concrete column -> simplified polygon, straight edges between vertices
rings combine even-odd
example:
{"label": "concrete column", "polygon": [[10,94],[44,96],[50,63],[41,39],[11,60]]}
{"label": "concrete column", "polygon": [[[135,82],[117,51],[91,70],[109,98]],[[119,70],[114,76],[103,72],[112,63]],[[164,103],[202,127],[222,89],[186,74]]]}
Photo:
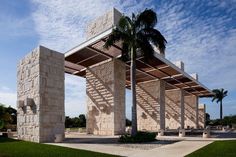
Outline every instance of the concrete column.
{"label": "concrete column", "polygon": [[153,81],[141,82],[143,83],[138,83],[136,88],[137,100],[137,112],[138,130],[158,131],[160,128],[165,129],[165,82],[161,80],[151,80]]}
{"label": "concrete column", "polygon": [[165,102],[166,108],[166,127],[170,129],[177,129],[179,128],[184,129],[184,91],[180,89],[176,89],[174,90],[170,90],[166,91],[165,97],[166,103]]}
{"label": "concrete column", "polygon": [[180,128],[183,129],[184,129],[185,124],[184,126],[185,119],[185,115],[184,117],[185,113],[184,110],[185,112],[184,99],[184,91],[182,90],[180,90],[180,98],[181,96],[180,101],[181,112],[180,113],[181,117],[180,120],[181,118],[181,123]]}
{"label": "concrete column", "polygon": [[59,53],[41,46],[35,49],[20,61],[17,68],[17,125],[18,139],[36,142],[54,142],[56,136],[64,139],[64,124],[65,120],[64,103],[64,54]]}
{"label": "concrete column", "polygon": [[125,78],[126,80],[125,71],[125,64],[119,60],[114,59],[100,63],[91,67],[86,70],[86,82],[87,104],[87,134],[104,135],[112,135],[121,134],[125,133],[125,119],[126,121],[125,112]]}
{"label": "concrete column", "polygon": [[185,128],[198,128],[198,97],[194,95],[189,95],[185,96],[184,100],[185,106]]}
{"label": "concrete column", "polygon": [[199,129],[200,128],[204,129],[206,126],[206,108],[205,104],[199,104],[198,111],[198,115],[199,119],[198,117],[199,124],[198,122],[199,125]]}
{"label": "concrete column", "polygon": [[158,95],[160,99],[159,101],[160,107],[160,128],[161,130],[165,130],[166,126],[165,121],[165,90],[166,82],[162,80],[160,80],[160,89]]}
{"label": "concrete column", "polygon": [[195,122],[197,130],[199,127],[199,109],[198,111],[199,105],[199,100],[197,96],[196,98],[196,105],[195,109],[196,115],[196,121]]}

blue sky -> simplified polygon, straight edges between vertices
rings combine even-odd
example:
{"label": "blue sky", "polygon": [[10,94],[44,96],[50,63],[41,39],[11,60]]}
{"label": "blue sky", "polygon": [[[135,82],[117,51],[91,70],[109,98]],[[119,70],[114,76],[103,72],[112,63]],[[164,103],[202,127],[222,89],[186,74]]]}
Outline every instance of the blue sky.
{"label": "blue sky", "polygon": [[[141,11],[146,8],[152,8],[158,13],[158,23],[157,27],[164,35],[168,42],[167,46],[166,57],[172,61],[182,60],[185,64],[185,70],[190,73],[198,73],[200,81],[211,89],[216,88],[224,88],[229,90],[229,95],[224,101],[224,115],[236,114],[236,69],[236,33],[236,0],[213,0],[209,1],[205,0],[178,0],[174,1],[168,0],[117,0],[50,0],[1,0],[0,11],[0,71],[1,75],[0,80],[0,102],[16,107],[16,67],[19,60],[38,45],[43,45],[63,53],[85,40],[84,35],[86,24],[94,18],[101,15],[114,7],[126,14],[134,13]],[[77,77],[66,75],[66,115],[76,116],[80,113],[86,113],[86,103],[85,80]],[[200,102],[207,104],[207,111],[213,119],[219,117],[219,105],[212,103],[210,99],[200,99]],[[127,93],[127,116],[130,117],[130,93]]]}

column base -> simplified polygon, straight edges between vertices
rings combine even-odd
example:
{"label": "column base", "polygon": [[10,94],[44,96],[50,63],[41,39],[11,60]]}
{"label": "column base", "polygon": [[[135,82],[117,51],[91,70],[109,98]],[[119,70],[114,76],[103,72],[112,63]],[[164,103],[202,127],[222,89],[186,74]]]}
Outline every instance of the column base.
{"label": "column base", "polygon": [[164,136],[164,131],[165,130],[162,129],[158,130],[158,136]]}
{"label": "column base", "polygon": [[185,137],[185,129],[180,129],[179,132],[179,137]]}

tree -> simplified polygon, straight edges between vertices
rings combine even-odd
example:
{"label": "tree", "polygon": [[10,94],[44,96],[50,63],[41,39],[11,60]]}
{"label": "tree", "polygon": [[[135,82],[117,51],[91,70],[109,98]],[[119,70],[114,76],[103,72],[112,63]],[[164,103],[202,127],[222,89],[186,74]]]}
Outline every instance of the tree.
{"label": "tree", "polygon": [[153,57],[154,51],[154,46],[159,49],[160,53],[164,54],[165,50],[166,41],[164,37],[158,30],[154,28],[157,22],[157,15],[152,9],[147,9],[137,15],[134,14],[130,17],[123,15],[120,19],[118,25],[114,28],[112,32],[109,36],[104,46],[107,49],[117,42],[122,41],[122,46],[121,59],[124,61],[131,61],[130,71],[132,99],[132,130],[131,134],[132,136],[136,135],[137,131],[137,122],[136,99],[136,57],[141,57],[142,55],[145,59],[146,63],[150,57]]}
{"label": "tree", "polygon": [[212,103],[213,102],[216,100],[217,103],[220,103],[220,120],[222,120],[223,114],[222,104],[224,97],[226,97],[228,92],[226,89],[226,91],[222,88],[220,89],[215,89],[211,91],[215,94],[214,95],[212,99]]}
{"label": "tree", "polygon": [[17,114],[16,116],[17,111],[13,108],[9,106],[10,107],[6,107],[2,104],[0,104],[0,129],[1,129],[5,127],[6,127],[7,124],[16,124],[16,120]]}

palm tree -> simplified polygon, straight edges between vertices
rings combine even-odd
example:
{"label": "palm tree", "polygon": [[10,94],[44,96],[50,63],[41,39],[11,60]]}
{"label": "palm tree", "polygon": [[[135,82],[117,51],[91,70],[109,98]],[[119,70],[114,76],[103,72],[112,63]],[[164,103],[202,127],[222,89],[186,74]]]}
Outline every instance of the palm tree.
{"label": "palm tree", "polygon": [[226,98],[228,91],[226,90],[225,92],[223,88],[219,89],[215,89],[211,91],[215,94],[214,95],[212,99],[212,103],[213,101],[214,103],[215,99],[218,104],[220,101],[220,118],[222,121],[223,113],[222,106],[222,102],[225,96]]}
{"label": "palm tree", "polygon": [[157,15],[153,10],[149,9],[145,9],[144,11],[136,15],[133,13],[131,17],[123,15],[120,19],[118,25],[114,28],[112,32],[109,36],[104,46],[107,49],[117,42],[122,41],[122,46],[121,59],[124,61],[131,61],[130,71],[132,99],[132,130],[131,134],[132,136],[136,135],[137,131],[137,122],[136,99],[136,57],[144,56],[146,63],[149,58],[153,56],[154,52],[154,46],[159,49],[160,53],[164,54],[165,50],[166,41],[164,37],[158,30],[154,28],[157,22]]}

